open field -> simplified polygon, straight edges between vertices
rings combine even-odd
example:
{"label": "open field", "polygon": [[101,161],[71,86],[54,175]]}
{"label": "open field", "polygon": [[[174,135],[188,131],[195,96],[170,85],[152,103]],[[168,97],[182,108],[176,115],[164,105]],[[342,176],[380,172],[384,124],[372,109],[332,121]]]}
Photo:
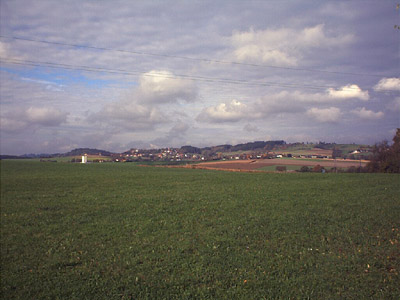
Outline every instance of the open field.
{"label": "open field", "polygon": [[30,162],[32,161],[1,161],[1,299],[271,299],[275,298],[294,299],[400,299],[400,195],[400,176],[391,174],[240,173],[178,168],[139,167],[134,164],[78,164]]}
{"label": "open field", "polygon": [[[256,169],[262,171],[275,172],[277,167],[285,167],[286,169],[286,171],[298,171],[300,170],[302,166],[290,165],[269,165],[271,166],[266,166]],[[310,169],[310,166],[306,166],[309,167]]]}
{"label": "open field", "polygon": [[[53,159],[57,161],[58,162],[72,162],[70,161],[74,159],[77,160],[81,160],[82,156],[67,156],[65,157],[59,157],[51,158],[53,161]],[[90,162],[91,162],[94,160],[112,161],[111,157],[107,156],[95,155],[87,155],[89,163]]]}
{"label": "open field", "polygon": [[[350,153],[358,149],[371,149],[372,147],[367,145],[353,144],[337,144],[331,145],[331,149],[326,149],[316,148],[317,144],[300,144],[296,145],[288,145],[287,149],[283,149],[279,152],[287,154],[289,153],[295,155],[323,155],[332,156],[332,149],[335,148],[341,151],[345,155]],[[368,156],[370,153],[365,152],[360,155],[364,156]]]}
{"label": "open field", "polygon": [[332,156],[332,150],[328,150],[317,148],[312,148],[308,149],[289,149],[280,151],[281,153],[286,154],[291,153],[289,154],[298,155],[315,155],[328,156]]}
{"label": "open field", "polygon": [[[262,170],[268,170],[272,166],[287,166],[291,167],[295,166],[299,167],[304,166],[308,166],[312,167],[318,165],[320,165],[326,168],[332,168],[336,166],[338,168],[347,168],[353,166],[359,167],[361,163],[362,168],[367,165],[367,161],[351,160],[339,160],[325,159],[300,159],[289,158],[285,159],[270,159],[248,160],[225,161],[207,162],[201,163],[194,166],[194,168],[203,169],[239,170],[247,171]],[[290,169],[296,169],[295,167]]]}

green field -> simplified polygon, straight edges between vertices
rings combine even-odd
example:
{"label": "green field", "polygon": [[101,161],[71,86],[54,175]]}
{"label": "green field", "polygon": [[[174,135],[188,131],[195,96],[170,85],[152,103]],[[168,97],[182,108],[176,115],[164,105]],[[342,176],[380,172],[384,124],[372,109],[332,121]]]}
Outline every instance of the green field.
{"label": "green field", "polygon": [[[286,167],[286,170],[291,171],[298,171],[300,170],[302,166],[290,165],[282,165],[276,164],[278,165],[265,166],[257,169],[257,170],[266,171],[270,171],[268,172],[275,171],[276,171],[276,167],[280,166],[282,167]],[[311,167],[312,169],[312,166]]]}
{"label": "green field", "polygon": [[400,176],[388,174],[244,173],[188,169],[143,167],[126,163],[90,164],[44,163],[25,161],[1,161],[1,299],[277,299],[400,299]]}

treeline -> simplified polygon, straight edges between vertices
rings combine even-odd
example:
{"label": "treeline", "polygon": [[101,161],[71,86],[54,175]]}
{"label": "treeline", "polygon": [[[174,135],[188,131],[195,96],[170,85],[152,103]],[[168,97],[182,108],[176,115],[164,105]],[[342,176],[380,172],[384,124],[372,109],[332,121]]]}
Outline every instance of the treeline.
{"label": "treeline", "polygon": [[[303,173],[307,172],[322,173],[367,173],[368,171],[369,170],[365,167],[358,166],[351,166],[347,168],[338,168],[334,167],[329,169],[324,167],[320,165],[317,165],[313,167],[306,166],[302,166],[298,171]],[[283,171],[281,170],[275,169],[278,171]],[[283,170],[286,171],[286,170],[287,169]]]}
{"label": "treeline", "polygon": [[367,166],[367,171],[370,172],[395,173],[400,173],[400,128],[398,128],[396,133],[393,139],[393,144],[391,145],[386,141],[376,144],[373,148],[373,154],[370,159],[370,161]]}
{"label": "treeline", "polygon": [[14,155],[0,155],[0,160],[5,159],[26,159],[27,157],[18,156]]}
{"label": "treeline", "polygon": [[278,146],[282,146],[286,144],[286,142],[282,140],[278,140],[276,141],[258,141],[245,143],[234,145],[229,145],[229,144],[210,147],[206,147],[202,148],[194,147],[189,145],[180,147],[180,153],[187,153],[200,154],[205,151],[213,153],[222,152],[250,151],[263,150],[271,150]]}
{"label": "treeline", "polygon": [[78,148],[64,154],[62,155],[65,156],[80,156],[85,154],[90,155],[98,155],[107,156],[111,156],[113,153],[103,150],[88,148]]}

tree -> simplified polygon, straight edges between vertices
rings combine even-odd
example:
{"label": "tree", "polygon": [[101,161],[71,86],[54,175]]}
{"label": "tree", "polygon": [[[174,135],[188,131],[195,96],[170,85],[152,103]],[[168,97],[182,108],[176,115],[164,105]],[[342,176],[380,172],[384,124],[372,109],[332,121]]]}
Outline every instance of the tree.
{"label": "tree", "polygon": [[287,169],[286,166],[276,166],[276,171],[282,172],[286,172]]}
{"label": "tree", "polygon": [[300,168],[300,172],[310,172],[310,168],[307,166],[303,166]]}
{"label": "tree", "polygon": [[341,157],[342,153],[342,151],[335,146],[332,151],[332,158],[337,159],[335,158]]}
{"label": "tree", "polygon": [[318,164],[319,165],[317,165],[312,168],[312,172],[320,173],[323,172],[324,168],[325,167],[323,167]]}
{"label": "tree", "polygon": [[367,166],[368,171],[371,172],[397,173],[400,173],[400,128],[398,128],[396,133],[393,139],[393,144],[390,146],[387,140],[377,144],[373,147],[373,154],[371,159]]}

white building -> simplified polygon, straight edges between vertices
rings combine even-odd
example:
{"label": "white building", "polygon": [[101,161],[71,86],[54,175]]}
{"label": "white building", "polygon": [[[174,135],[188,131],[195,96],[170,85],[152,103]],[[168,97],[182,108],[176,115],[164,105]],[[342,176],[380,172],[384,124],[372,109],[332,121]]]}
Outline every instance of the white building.
{"label": "white building", "polygon": [[84,163],[87,163],[87,155],[86,154],[82,156],[82,161],[80,162]]}

